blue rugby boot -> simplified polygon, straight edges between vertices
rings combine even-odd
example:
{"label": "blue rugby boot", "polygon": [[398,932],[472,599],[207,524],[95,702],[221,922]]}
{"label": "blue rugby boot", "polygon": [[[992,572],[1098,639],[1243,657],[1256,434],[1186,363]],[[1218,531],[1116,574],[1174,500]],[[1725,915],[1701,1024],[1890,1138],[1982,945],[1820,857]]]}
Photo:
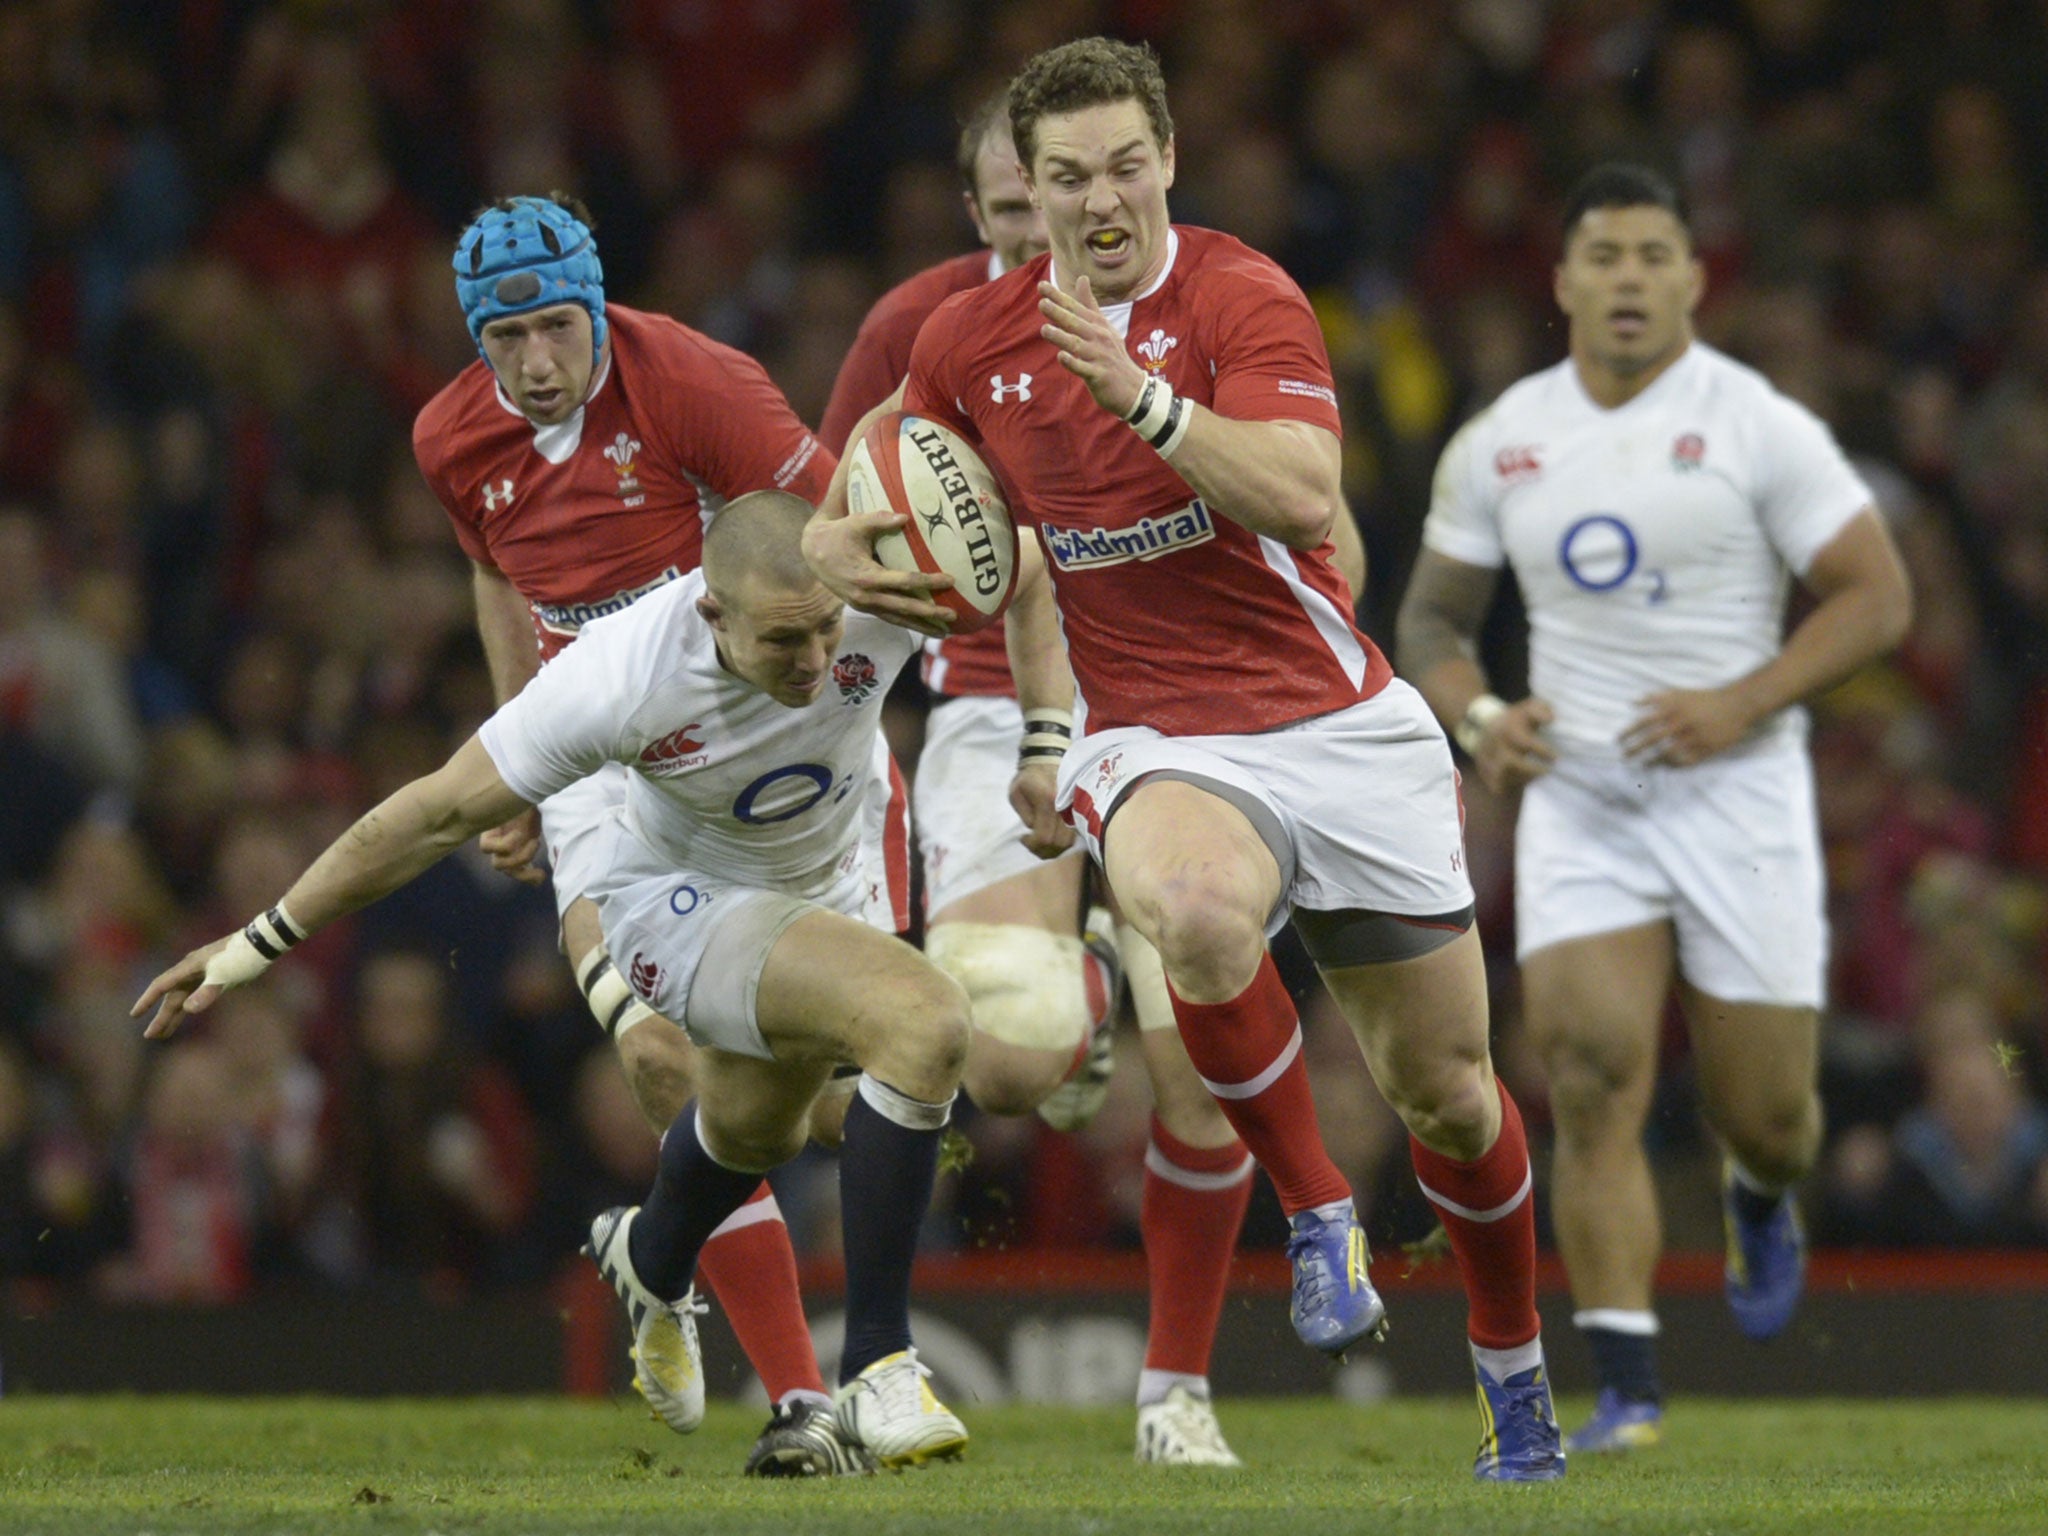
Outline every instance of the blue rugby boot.
{"label": "blue rugby boot", "polygon": [[1587,1423],[1567,1438],[1565,1445],[1570,1454],[1613,1454],[1654,1447],[1662,1442],[1662,1408],[1658,1402],[1626,1399],[1610,1388],[1600,1390],[1593,1414]]}
{"label": "blue rugby boot", "polygon": [[1561,1479],[1565,1475],[1567,1458],[1555,1414],[1545,1366],[1540,1362],[1499,1382],[1474,1361],[1483,1433],[1474,1466],[1474,1477],[1483,1482],[1537,1482]]}
{"label": "blue rugby boot", "polygon": [[1294,1328],[1304,1344],[1336,1357],[1366,1337],[1384,1338],[1386,1328],[1384,1305],[1368,1278],[1369,1249],[1351,1200],[1342,1201],[1339,1214],[1325,1218],[1312,1209],[1298,1212],[1289,1219],[1292,1231],[1285,1248],[1294,1271],[1290,1316]]}
{"label": "blue rugby boot", "polygon": [[1806,1263],[1806,1240],[1791,1193],[1781,1196],[1760,1220],[1752,1212],[1761,1198],[1738,1184],[1731,1164],[1725,1164],[1722,1190],[1727,1253],[1724,1285],[1727,1299],[1742,1333],[1760,1342],[1776,1337],[1789,1324],[1803,1292]]}

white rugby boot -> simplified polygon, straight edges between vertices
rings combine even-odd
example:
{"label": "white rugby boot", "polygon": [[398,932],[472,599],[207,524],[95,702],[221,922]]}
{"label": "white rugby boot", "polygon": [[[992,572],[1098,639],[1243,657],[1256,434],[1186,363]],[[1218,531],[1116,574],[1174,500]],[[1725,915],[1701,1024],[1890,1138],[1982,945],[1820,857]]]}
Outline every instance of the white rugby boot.
{"label": "white rugby boot", "polygon": [[1242,1467],[1242,1462],[1226,1442],[1209,1400],[1180,1385],[1174,1385],[1162,1401],[1139,1407],[1135,1459],[1140,1464],[1156,1464]]}
{"label": "white rugby boot", "polygon": [[678,1302],[666,1302],[649,1291],[636,1274],[629,1253],[628,1234],[639,1207],[613,1207],[594,1218],[584,1250],[624,1302],[636,1337],[631,1353],[635,1366],[634,1385],[656,1414],[673,1431],[686,1435],[696,1430],[704,1420],[706,1392],[696,1318],[709,1310],[697,1297],[693,1286]]}
{"label": "white rugby boot", "polygon": [[871,1451],[881,1467],[894,1469],[962,1456],[969,1436],[962,1422],[937,1399],[928,1382],[931,1371],[917,1360],[914,1347],[876,1360],[838,1390],[834,1400],[839,1426],[847,1438]]}

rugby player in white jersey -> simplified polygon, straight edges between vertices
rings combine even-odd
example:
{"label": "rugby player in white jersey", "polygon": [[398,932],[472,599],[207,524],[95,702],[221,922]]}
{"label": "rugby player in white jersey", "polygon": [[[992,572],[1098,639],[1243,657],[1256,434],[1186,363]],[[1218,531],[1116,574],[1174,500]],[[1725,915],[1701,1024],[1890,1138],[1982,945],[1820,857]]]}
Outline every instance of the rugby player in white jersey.
{"label": "rugby player in white jersey", "polygon": [[[1826,952],[1822,865],[1801,702],[1895,645],[1910,619],[1908,581],[1870,494],[1817,418],[1692,334],[1703,279],[1679,195],[1661,175],[1611,164],[1589,173],[1569,200],[1554,293],[1569,322],[1569,357],[1512,387],[1447,446],[1398,627],[1398,661],[1496,791],[1522,790],[1516,845],[1517,928],[1526,1021],[1548,1067],[1556,1125],[1553,1220],[1601,1387],[1594,1418],[1567,1442],[1571,1450],[1624,1450],[1662,1438],[1652,1282],[1662,1236],[1642,1135],[1657,1073],[1658,1029],[1675,974],[1708,1119],[1724,1144],[1728,1299],[1745,1334],[1768,1339],[1788,1324],[1803,1286],[1804,1246],[1789,1189],[1812,1165],[1822,1137],[1816,1043]],[[1513,568],[1530,618],[1531,695],[1510,704],[1489,691],[1475,642],[1504,564]],[[1812,611],[1782,634],[1790,576],[1814,597]]]}
{"label": "rugby player in white jersey", "polygon": [[626,1303],[642,1348],[680,1345],[690,1356],[679,1370],[655,1372],[650,1401],[673,1428],[693,1428],[704,1412],[691,1280],[701,1245],[805,1139],[811,1102],[839,1062],[863,1068],[845,1123],[841,1162],[848,1323],[835,1408],[841,1434],[887,1466],[958,1454],[967,1432],[931,1393],[911,1343],[907,1305],[911,1264],[967,1042],[968,1004],[958,985],[892,934],[893,906],[864,856],[861,836],[883,695],[918,643],[910,632],[845,608],[811,576],[799,549],[811,505],[791,493],[762,490],[733,500],[706,531],[702,568],[589,625],[438,770],[400,789],[335,842],[269,911],[158,975],[134,1010],[157,1009],[145,1033],[163,1038],[227,987],[249,981],[307,933],[403,885],[450,851],[612,762],[631,770],[582,893],[595,903],[605,940],[638,998],[687,1030],[698,1048],[697,1097],[667,1129],[654,1188],[644,1206],[600,1214],[588,1250]]}

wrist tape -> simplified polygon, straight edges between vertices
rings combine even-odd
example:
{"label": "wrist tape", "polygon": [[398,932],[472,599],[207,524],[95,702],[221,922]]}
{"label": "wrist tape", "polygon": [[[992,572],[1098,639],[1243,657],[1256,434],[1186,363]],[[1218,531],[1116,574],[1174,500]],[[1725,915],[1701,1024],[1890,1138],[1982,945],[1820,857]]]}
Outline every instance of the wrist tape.
{"label": "wrist tape", "polygon": [[1024,732],[1019,745],[1019,766],[1042,761],[1056,764],[1072,744],[1073,718],[1070,710],[1036,709],[1024,713]]}
{"label": "wrist tape", "polygon": [[1164,378],[1150,377],[1126,421],[1160,456],[1169,458],[1178,449],[1192,422],[1193,408],[1191,403],[1176,395]]}

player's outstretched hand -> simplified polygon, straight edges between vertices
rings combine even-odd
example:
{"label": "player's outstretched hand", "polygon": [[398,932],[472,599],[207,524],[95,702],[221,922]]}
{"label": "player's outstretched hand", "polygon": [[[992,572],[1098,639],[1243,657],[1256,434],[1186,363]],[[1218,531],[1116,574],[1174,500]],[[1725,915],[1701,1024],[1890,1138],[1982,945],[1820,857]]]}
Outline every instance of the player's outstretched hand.
{"label": "player's outstretched hand", "polygon": [[1556,760],[1556,753],[1541,733],[1554,720],[1554,711],[1546,701],[1531,697],[1511,705],[1491,722],[1479,743],[1474,759],[1483,782],[1497,794],[1516,789],[1548,772]]}
{"label": "player's outstretched hand", "polygon": [[1054,858],[1074,845],[1076,834],[1056,811],[1056,770],[1048,764],[1034,763],[1019,768],[1010,788],[1010,802],[1026,829],[1020,839],[1026,849],[1041,859]]}
{"label": "player's outstretched hand", "polygon": [[131,1009],[131,1017],[140,1017],[155,1004],[157,1009],[143,1033],[146,1039],[162,1039],[172,1036],[184,1021],[186,1015],[203,1011],[225,990],[242,979],[208,975],[210,963],[239,936],[237,932],[193,951],[155,977]]}
{"label": "player's outstretched hand", "polygon": [[541,823],[538,809],[530,807],[519,815],[480,836],[479,847],[488,858],[494,870],[527,885],[539,885],[547,875],[535,862],[541,848]]}
{"label": "player's outstretched hand", "polygon": [[822,584],[854,608],[926,634],[943,637],[951,632],[954,619],[952,612],[931,600],[931,593],[952,588],[954,579],[944,574],[893,570],[874,558],[874,541],[879,535],[902,528],[909,519],[891,510],[832,517],[816,516],[807,525],[802,542],[805,559]]}
{"label": "player's outstretched hand", "polygon": [[1639,714],[1621,735],[1621,745],[1629,758],[1671,766],[1692,766],[1733,746],[1745,737],[1755,722],[1746,704],[1729,688],[1700,690],[1673,690],[1653,694],[1638,702]]}
{"label": "player's outstretched hand", "polygon": [[1041,328],[1041,336],[1057,348],[1062,365],[1081,378],[1098,405],[1127,420],[1145,387],[1146,373],[1131,357],[1124,340],[1099,307],[1087,277],[1081,277],[1071,295],[1048,281],[1038,284],[1040,310],[1048,323]]}

